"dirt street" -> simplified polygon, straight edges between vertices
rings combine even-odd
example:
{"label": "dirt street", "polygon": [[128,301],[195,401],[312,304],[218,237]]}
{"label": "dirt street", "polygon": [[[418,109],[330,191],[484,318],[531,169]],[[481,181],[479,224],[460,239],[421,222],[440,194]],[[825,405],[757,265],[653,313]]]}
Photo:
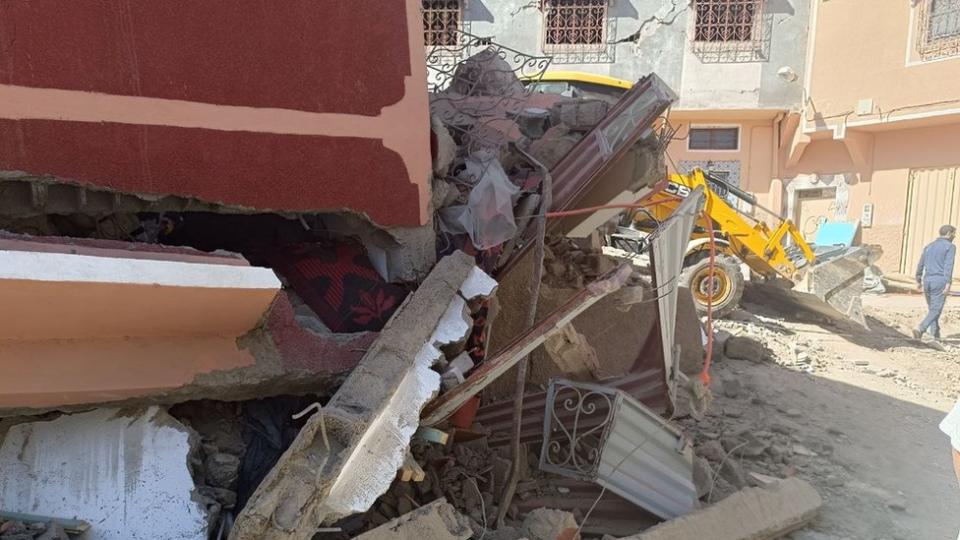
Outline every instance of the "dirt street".
{"label": "dirt street", "polygon": [[737,485],[761,483],[765,477],[798,476],[813,482],[825,500],[824,510],[812,526],[791,536],[796,540],[873,539],[931,540],[954,539],[960,526],[960,490],[952,470],[947,439],[936,427],[960,392],[960,298],[950,298],[942,321],[947,350],[941,351],[909,338],[910,328],[925,314],[922,297],[906,295],[864,296],[870,330],[855,329],[841,330],[804,317],[792,318],[752,305],[716,325],[735,336],[751,338],[768,347],[763,359],[719,359],[713,370],[713,406],[704,421],[681,420],[694,436],[699,454],[707,458],[715,481],[712,499],[722,497]]}

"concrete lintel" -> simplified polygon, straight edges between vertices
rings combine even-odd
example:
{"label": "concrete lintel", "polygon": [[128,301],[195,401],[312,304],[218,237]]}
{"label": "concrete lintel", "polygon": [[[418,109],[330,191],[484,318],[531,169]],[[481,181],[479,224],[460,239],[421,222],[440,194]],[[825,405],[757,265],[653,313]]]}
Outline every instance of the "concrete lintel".
{"label": "concrete lintel", "polygon": [[409,297],[387,324],[377,340],[321,412],[310,418],[296,439],[263,481],[239,516],[231,533],[231,540],[309,540],[318,526],[343,516],[367,510],[377,498],[388,489],[403,461],[411,438],[418,427],[421,409],[439,391],[440,377],[430,366],[443,355],[439,349],[443,344],[464,338],[471,328],[464,297],[493,295],[495,281],[476,271],[472,258],[460,252],[441,260],[417,291]]}
{"label": "concrete lintel", "polygon": [[0,409],[0,416],[37,414],[52,410],[68,411],[107,403],[126,407],[203,398],[233,400],[316,391],[356,365],[375,337],[374,332],[339,335],[314,331],[301,325],[286,294],[278,293],[280,284],[271,269],[252,267],[241,256],[227,253],[210,254],[194,250],[125,242],[0,234],[0,295],[6,308],[0,315]]}
{"label": "concrete lintel", "polygon": [[0,297],[4,298],[5,308],[0,316],[0,340],[33,340],[191,336],[239,337],[255,326],[274,298],[281,285],[273,271],[266,268],[220,264],[218,258],[211,257],[205,263],[28,251],[0,251]]}
{"label": "concrete lintel", "polygon": [[273,304],[281,284],[271,269],[249,266],[244,259],[179,250],[139,250],[132,244],[127,252],[112,243],[101,245],[94,241],[78,245],[70,239],[23,242],[5,237],[0,252],[0,294],[5,308],[0,314],[0,407],[0,415],[16,412],[32,412],[140,398],[157,402],[165,394],[193,384],[202,374],[246,368],[256,364],[253,354],[238,347],[238,340],[259,326]]}

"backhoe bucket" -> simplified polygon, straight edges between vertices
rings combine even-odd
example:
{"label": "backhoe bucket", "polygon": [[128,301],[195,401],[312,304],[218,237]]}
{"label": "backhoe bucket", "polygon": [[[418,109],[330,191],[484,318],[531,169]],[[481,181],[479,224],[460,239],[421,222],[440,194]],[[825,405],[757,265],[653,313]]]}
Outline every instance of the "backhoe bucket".
{"label": "backhoe bucket", "polygon": [[876,261],[882,252],[878,246],[857,246],[848,248],[824,249],[816,250],[816,263],[808,269],[802,279],[789,290],[771,283],[761,284],[755,294],[748,294],[748,300],[779,304],[784,308],[793,308],[813,312],[836,321],[850,320],[866,328],[867,326],[863,310],[861,297],[865,269]]}
{"label": "backhoe bucket", "polygon": [[[865,269],[876,261],[882,252],[878,247],[855,246],[817,253],[816,263],[807,271],[803,278],[793,289],[798,293],[815,297],[814,303],[802,302],[806,307],[830,316],[840,315],[861,325],[867,327],[862,305],[863,282]],[[824,303],[817,306],[816,300]]]}

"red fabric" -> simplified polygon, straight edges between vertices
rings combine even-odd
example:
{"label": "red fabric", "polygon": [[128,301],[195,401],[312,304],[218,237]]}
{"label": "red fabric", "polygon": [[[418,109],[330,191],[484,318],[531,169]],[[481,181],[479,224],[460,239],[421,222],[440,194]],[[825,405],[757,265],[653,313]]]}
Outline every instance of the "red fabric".
{"label": "red fabric", "polygon": [[371,264],[362,247],[353,245],[295,244],[274,249],[263,255],[268,265],[284,278],[292,289],[318,316],[324,324],[334,332],[343,333],[381,330],[402,302],[408,292],[405,288],[384,281]]}

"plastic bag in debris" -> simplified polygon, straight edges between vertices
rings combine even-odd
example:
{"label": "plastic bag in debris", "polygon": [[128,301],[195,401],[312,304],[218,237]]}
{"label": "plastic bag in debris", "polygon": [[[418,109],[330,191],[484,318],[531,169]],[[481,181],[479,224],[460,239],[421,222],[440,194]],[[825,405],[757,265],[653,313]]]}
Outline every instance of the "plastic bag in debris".
{"label": "plastic bag in debris", "polygon": [[465,159],[465,169],[457,176],[461,180],[474,185],[468,196],[467,204],[451,206],[440,210],[439,214],[441,227],[447,232],[455,234],[467,234],[476,248],[483,250],[497,246],[512,238],[518,232],[514,216],[514,207],[519,197],[520,189],[512,183],[498,160],[490,152],[477,152]]}
{"label": "plastic bag in debris", "polygon": [[883,282],[882,273],[877,267],[872,265],[866,267],[864,270],[863,287],[864,292],[876,294],[882,294],[887,292]]}

